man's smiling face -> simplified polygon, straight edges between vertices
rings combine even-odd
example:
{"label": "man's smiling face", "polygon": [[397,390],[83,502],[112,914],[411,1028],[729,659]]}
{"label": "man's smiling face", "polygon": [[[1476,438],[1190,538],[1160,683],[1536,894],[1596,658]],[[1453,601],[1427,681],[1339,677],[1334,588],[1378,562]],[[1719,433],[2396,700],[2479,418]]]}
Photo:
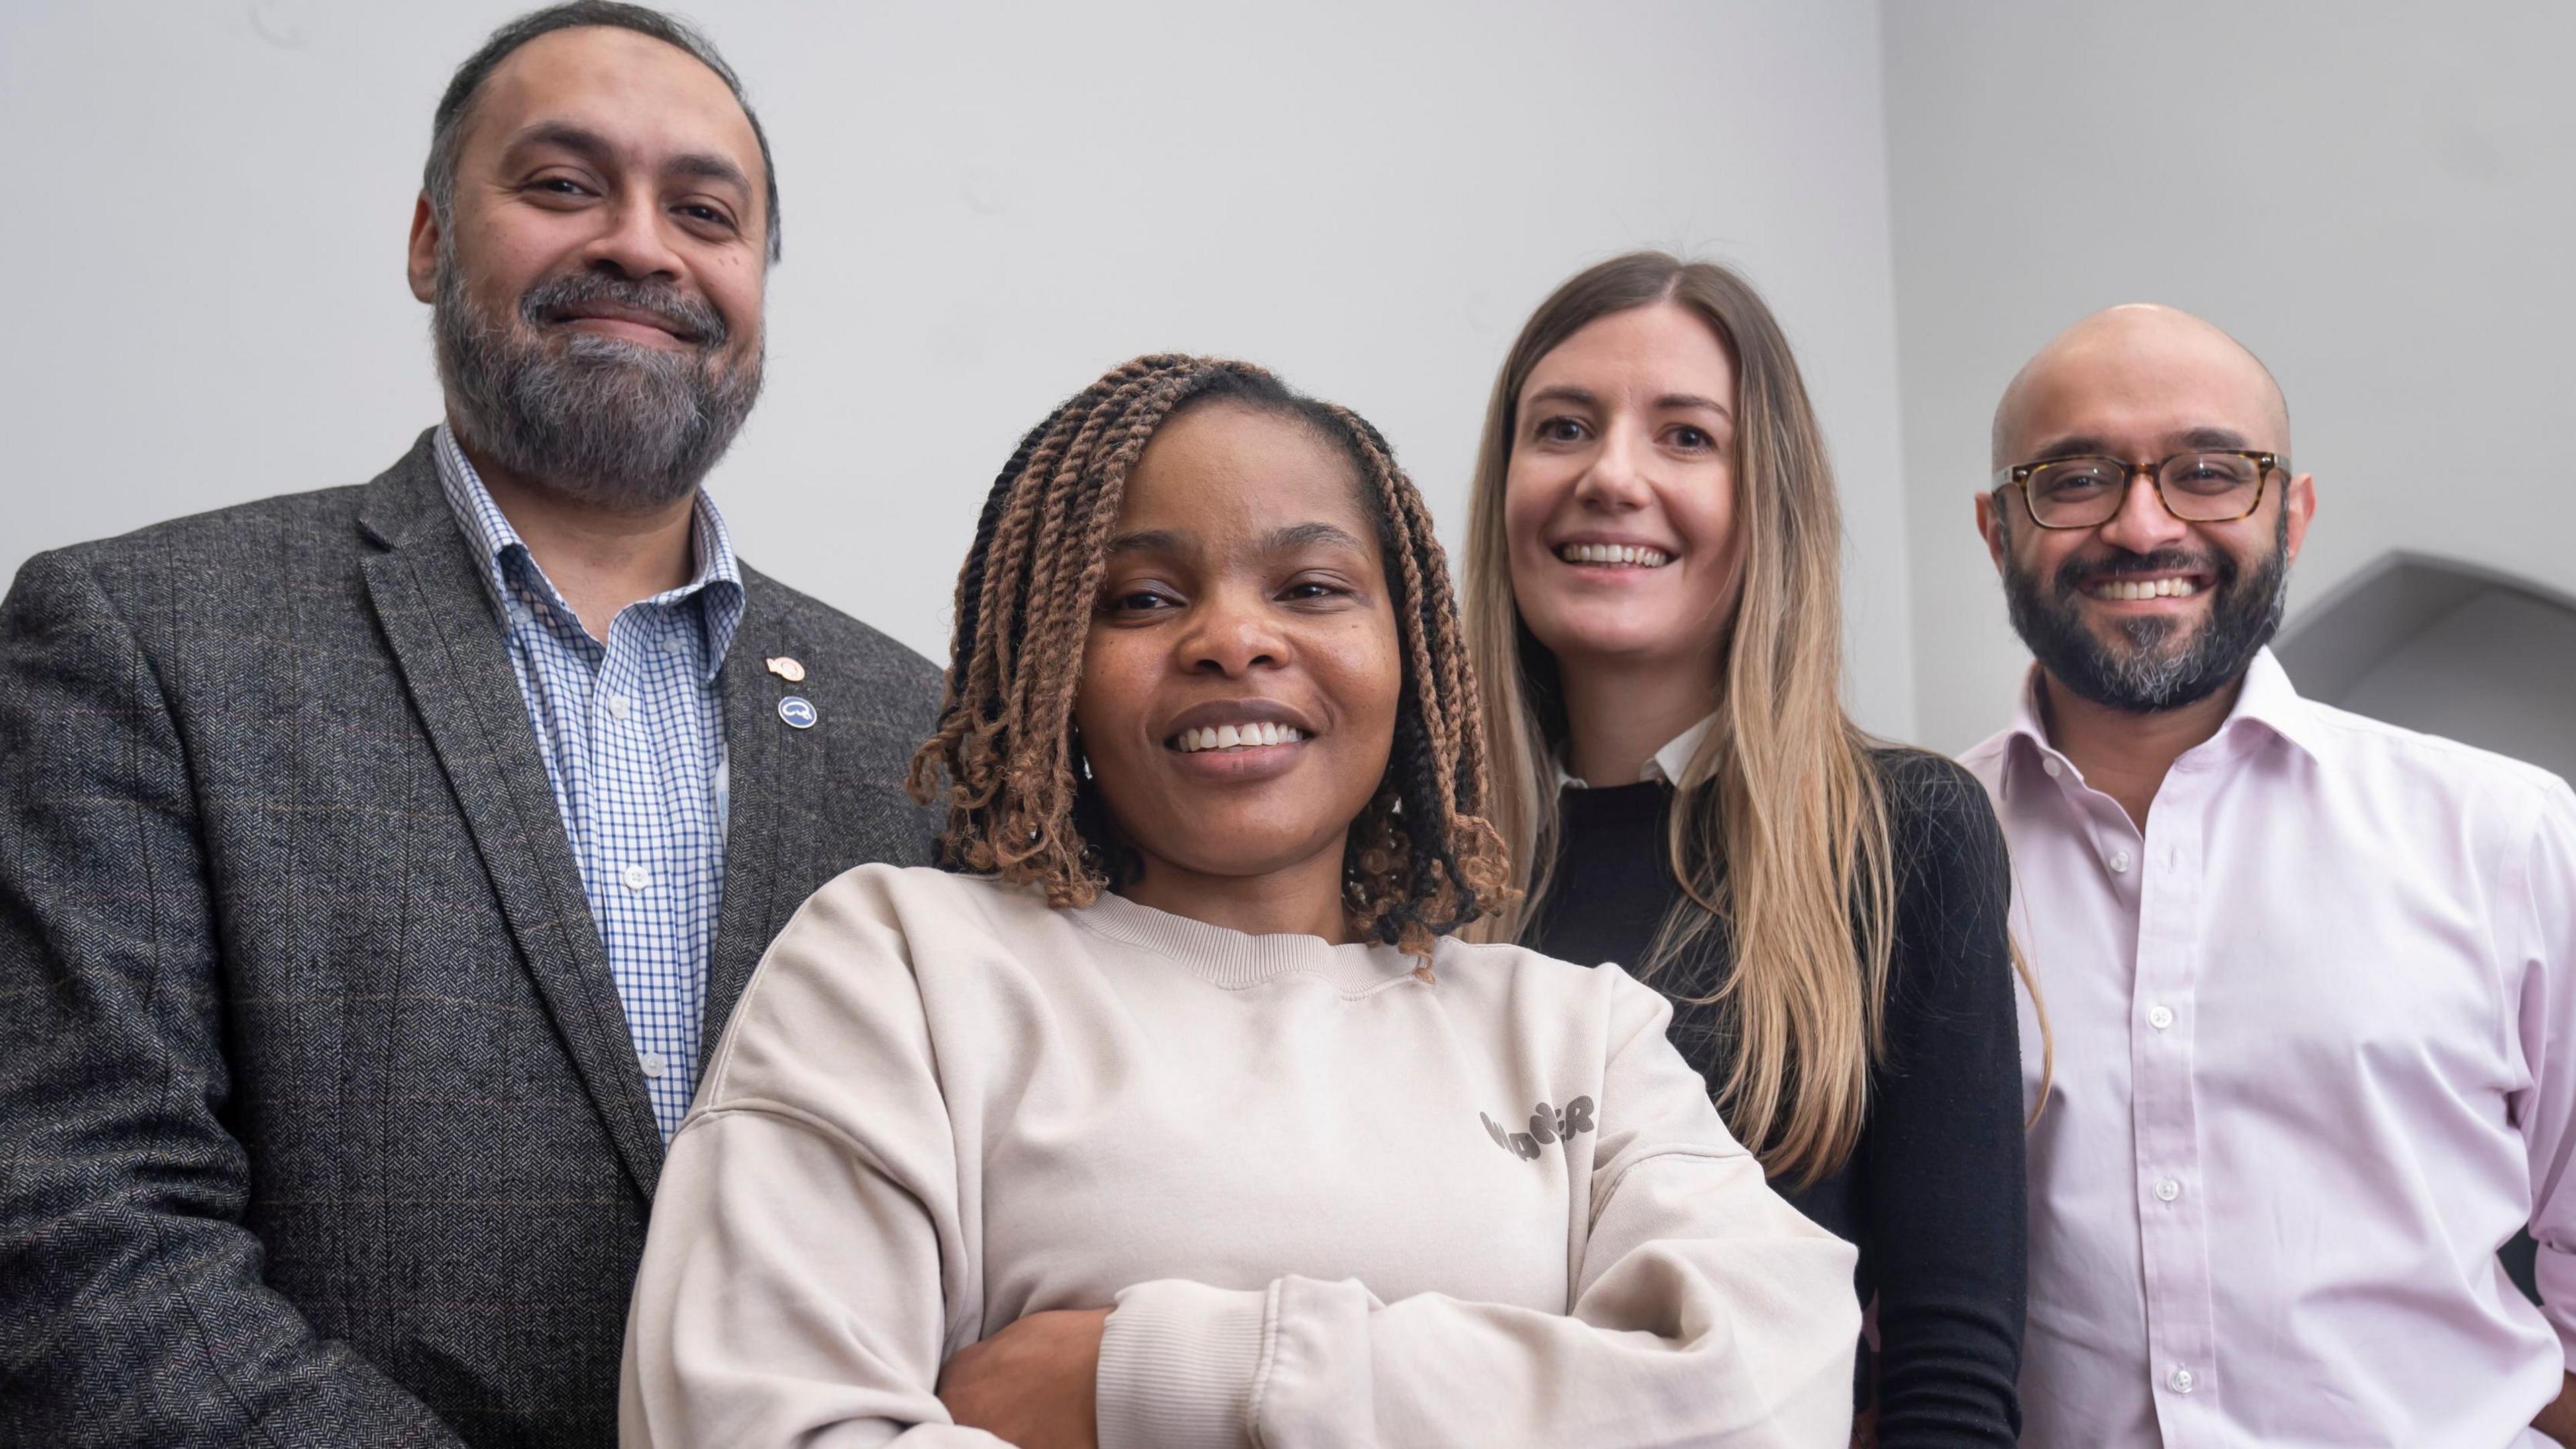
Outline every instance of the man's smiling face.
{"label": "man's smiling face", "polygon": [[748,118],[721,77],[679,48],[615,27],[580,27],[542,35],[506,57],[475,94],[460,125],[453,196],[442,219],[424,203],[415,221],[410,270],[415,293],[436,306],[440,362],[461,436],[489,462],[608,505],[653,506],[686,495],[729,443],[759,391],[768,224],[764,160]]}
{"label": "man's smiling face", "polygon": [[[2258,506],[2245,518],[2193,523],[2174,517],[2145,476],[2130,476],[2113,515],[2096,527],[2047,529],[2037,526],[2018,485],[1981,496],[1978,521],[2005,586],[2015,627],[2052,678],[2078,695],[2113,708],[2139,712],[2177,708],[2207,696],[2237,678],[2279,623],[2288,572],[2313,509],[2312,479],[2267,473]],[[2214,327],[2167,308],[2124,307],[2094,315],[2053,342],[2013,382],[1997,415],[1994,445],[1997,468],[2078,455],[2098,455],[2143,465],[2193,450],[2256,450],[2287,455],[2288,425],[2277,387],[2256,359]]]}

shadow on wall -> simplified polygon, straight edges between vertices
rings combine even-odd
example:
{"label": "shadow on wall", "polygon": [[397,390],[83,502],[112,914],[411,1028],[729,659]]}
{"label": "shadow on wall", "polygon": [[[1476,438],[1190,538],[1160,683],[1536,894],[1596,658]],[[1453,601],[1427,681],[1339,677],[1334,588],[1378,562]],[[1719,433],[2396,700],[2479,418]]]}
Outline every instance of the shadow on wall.
{"label": "shadow on wall", "polygon": [[[2471,563],[2393,550],[2338,586],[2303,612],[2277,643],[2275,652],[2303,695],[2373,718],[2502,753],[2576,780],[2576,599],[2530,581]],[[2499,1254],[2518,1285],[2537,1302],[2533,1276],[2534,1243],[2519,1233]]]}

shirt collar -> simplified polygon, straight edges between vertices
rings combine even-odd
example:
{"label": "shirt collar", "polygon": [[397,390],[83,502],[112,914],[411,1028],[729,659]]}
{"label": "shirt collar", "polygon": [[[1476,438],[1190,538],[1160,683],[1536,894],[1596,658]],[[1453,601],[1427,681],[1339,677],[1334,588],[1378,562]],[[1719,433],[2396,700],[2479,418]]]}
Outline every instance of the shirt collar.
{"label": "shirt collar", "polygon": [[[1678,786],[1701,745],[1717,722],[1718,715],[1714,711],[1663,745],[1640,767],[1638,782],[1660,779]],[[1575,777],[1567,770],[1561,750],[1550,758],[1558,790],[1589,788],[1587,782]]]}
{"label": "shirt collar", "polygon": [[2249,666],[2239,698],[2223,730],[2239,734],[2249,725],[2265,729],[2312,757],[2320,757],[2322,743],[2314,707],[2299,694],[2272,651],[2265,646]]}
{"label": "shirt collar", "polygon": [[[543,593],[569,619],[573,614],[491,495],[446,423],[437,427],[434,454],[445,495],[479,563],[487,590],[506,621],[510,569],[515,556]],[[705,673],[709,681],[716,679],[745,609],[745,595],[727,524],[703,488],[696,493],[692,516],[693,554],[698,570],[688,583],[643,601],[669,605],[700,595],[707,654]]]}
{"label": "shirt collar", "polygon": [[[2235,706],[2211,739],[2186,754],[2212,750],[2234,753],[2243,747],[2249,734],[2270,733],[2315,758],[2321,742],[2312,707],[2296,690],[2284,669],[2268,646],[2259,650],[2246,670]],[[2065,769],[2074,767],[2050,742],[2043,724],[2038,701],[2040,670],[2035,663],[2027,674],[2005,734],[2007,749],[2039,759],[2056,758]]]}

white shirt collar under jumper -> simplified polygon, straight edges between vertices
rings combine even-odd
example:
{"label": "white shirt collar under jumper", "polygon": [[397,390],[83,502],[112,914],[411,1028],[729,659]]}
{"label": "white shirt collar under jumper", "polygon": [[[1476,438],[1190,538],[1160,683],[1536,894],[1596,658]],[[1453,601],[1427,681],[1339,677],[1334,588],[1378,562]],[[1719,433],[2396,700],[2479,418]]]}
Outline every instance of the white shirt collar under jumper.
{"label": "white shirt collar under jumper", "polygon": [[[2268,649],[2253,660],[2231,712],[2212,737],[2173,762],[2141,829],[2049,742],[2031,684],[2009,726],[1962,757],[1993,798],[2014,866],[2013,930],[2032,967],[2054,1036],[2054,1074],[2029,1141],[2029,1307],[2020,1388],[2030,1449],[2237,1449],[2280,1444],[2475,1449],[2546,1444],[2529,1426],[2576,1355],[2576,1003],[2576,795],[2544,770],[2302,699]],[[2509,1282],[2495,1250],[2526,1225],[2538,1241],[2539,1308]],[[2025,995],[2022,1056],[2028,1092],[2040,1089],[2040,1026]]]}
{"label": "white shirt collar under jumper", "polygon": [[[1660,779],[1678,786],[1685,777],[1689,766],[1706,737],[1718,722],[1718,713],[1712,712],[1658,749],[1639,769],[1638,783]],[[1591,788],[1589,783],[1571,774],[1567,768],[1563,750],[1550,758],[1558,790]]]}

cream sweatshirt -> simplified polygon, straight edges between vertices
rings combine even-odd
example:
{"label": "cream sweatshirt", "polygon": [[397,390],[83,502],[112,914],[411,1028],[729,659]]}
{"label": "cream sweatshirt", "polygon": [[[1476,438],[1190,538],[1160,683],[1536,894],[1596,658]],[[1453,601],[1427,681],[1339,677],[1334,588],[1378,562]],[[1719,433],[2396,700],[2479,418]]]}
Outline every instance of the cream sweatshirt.
{"label": "cream sweatshirt", "polygon": [[933,1389],[949,1355],[1036,1310],[1111,1306],[1096,1377],[1101,1446],[1807,1446],[1838,1449],[1847,1442],[1857,1330],[1852,1250],[1775,1196],[1665,1037],[1667,1003],[1614,967],[1581,968],[1513,947],[1440,943],[1430,984],[1395,949],[1234,932],[1106,896],[1087,910],[1052,911],[1035,892],[935,871],[864,865],[823,887],[771,947],[732,1020],[663,1171],[626,1339],[620,1438],[628,1448],[998,1444],[950,1421]]}

